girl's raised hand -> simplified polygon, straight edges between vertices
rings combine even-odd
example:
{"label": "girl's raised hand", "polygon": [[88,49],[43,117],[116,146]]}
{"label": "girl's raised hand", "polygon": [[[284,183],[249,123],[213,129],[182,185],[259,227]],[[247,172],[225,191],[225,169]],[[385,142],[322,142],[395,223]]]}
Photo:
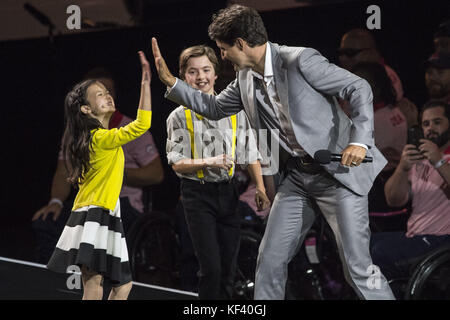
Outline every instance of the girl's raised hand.
{"label": "girl's raised hand", "polygon": [[151,79],[151,75],[150,66],[143,51],[138,51],[138,54],[141,62],[142,70],[142,82],[149,83],[150,83]]}

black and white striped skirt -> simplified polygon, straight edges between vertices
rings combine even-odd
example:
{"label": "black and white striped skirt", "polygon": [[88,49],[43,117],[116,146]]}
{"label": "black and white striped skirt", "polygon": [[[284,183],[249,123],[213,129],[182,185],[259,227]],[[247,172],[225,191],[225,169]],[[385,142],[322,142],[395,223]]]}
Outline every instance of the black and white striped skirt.
{"label": "black and white striped skirt", "polygon": [[118,286],[127,283],[132,280],[127,247],[120,215],[120,201],[118,200],[114,211],[93,205],[80,208],[72,212],[61,235],[47,266],[48,269],[57,272],[66,273],[69,266],[77,265],[78,267],[84,266],[95,272],[104,276],[105,280],[109,280],[112,286]]}

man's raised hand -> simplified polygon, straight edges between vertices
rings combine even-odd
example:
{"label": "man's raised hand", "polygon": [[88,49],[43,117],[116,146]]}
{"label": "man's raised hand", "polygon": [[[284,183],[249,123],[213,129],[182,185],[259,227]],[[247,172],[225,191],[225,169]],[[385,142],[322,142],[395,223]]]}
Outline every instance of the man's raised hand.
{"label": "man's raised hand", "polygon": [[155,65],[160,79],[166,86],[171,87],[175,84],[176,80],[176,79],[170,72],[166,64],[164,59],[161,54],[156,38],[152,37],[152,48],[153,54],[155,61]]}

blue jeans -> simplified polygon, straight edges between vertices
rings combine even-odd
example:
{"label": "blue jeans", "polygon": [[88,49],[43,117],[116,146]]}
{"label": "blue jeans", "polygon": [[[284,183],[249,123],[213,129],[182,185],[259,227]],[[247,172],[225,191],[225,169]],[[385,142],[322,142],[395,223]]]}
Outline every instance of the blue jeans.
{"label": "blue jeans", "polygon": [[398,232],[387,232],[373,233],[371,240],[371,255],[374,264],[380,267],[383,274],[389,279],[404,277],[409,277],[409,269],[412,261],[422,256],[447,243],[450,243],[450,235],[434,236],[436,235],[419,235],[408,238],[402,230]]}

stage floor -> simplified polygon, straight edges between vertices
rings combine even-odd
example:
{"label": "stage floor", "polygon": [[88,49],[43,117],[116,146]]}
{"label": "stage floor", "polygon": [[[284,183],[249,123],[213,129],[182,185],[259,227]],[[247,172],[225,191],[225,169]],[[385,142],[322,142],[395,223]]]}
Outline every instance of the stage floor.
{"label": "stage floor", "polygon": [[[76,275],[72,274],[59,274],[48,270],[45,265],[2,257],[0,257],[0,300],[80,300],[82,296],[82,289],[69,289],[68,283],[76,284],[77,280],[68,281],[69,277]],[[142,283],[133,282],[133,286],[128,300],[193,300],[197,299],[198,295],[194,293]],[[105,291],[104,298],[106,298],[109,292],[109,288],[105,285]]]}

